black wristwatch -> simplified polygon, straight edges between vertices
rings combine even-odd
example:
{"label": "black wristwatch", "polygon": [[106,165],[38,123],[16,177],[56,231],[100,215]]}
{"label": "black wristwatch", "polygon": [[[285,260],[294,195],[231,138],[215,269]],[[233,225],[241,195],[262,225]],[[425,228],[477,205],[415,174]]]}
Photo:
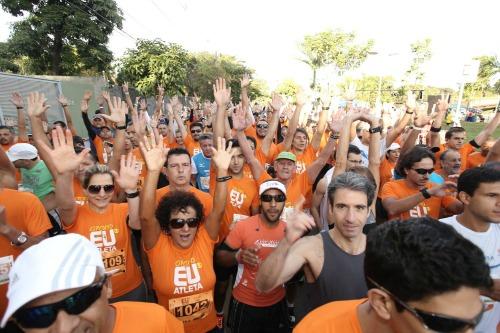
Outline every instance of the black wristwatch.
{"label": "black wristwatch", "polygon": [[431,198],[431,195],[425,187],[424,189],[423,189],[420,191],[425,199],[427,199]]}
{"label": "black wristwatch", "polygon": [[125,192],[127,198],[135,198],[139,196],[140,192],[138,190],[132,193],[127,193]]}
{"label": "black wristwatch", "polygon": [[127,126],[126,124],[122,126],[118,126],[118,125],[114,127],[118,130],[126,130]]}
{"label": "black wristwatch", "polygon": [[382,130],[381,126],[376,126],[378,127],[371,128],[369,129],[369,133],[381,133],[382,131]]}
{"label": "black wristwatch", "polygon": [[232,176],[228,175],[230,176],[218,177],[217,176],[216,181],[219,182],[224,182],[229,180],[232,179]]}
{"label": "black wristwatch", "polygon": [[28,238],[27,234],[25,232],[21,232],[17,237],[15,241],[11,242],[11,245],[17,246],[21,246],[27,242]]}

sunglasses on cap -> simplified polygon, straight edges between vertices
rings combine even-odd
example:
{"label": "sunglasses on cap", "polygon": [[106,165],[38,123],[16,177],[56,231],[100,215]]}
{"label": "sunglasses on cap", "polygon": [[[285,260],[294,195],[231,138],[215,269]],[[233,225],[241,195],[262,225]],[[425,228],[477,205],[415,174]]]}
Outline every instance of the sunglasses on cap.
{"label": "sunglasses on cap", "polygon": [[259,124],[255,127],[259,128],[264,129],[268,128],[268,124]]}
{"label": "sunglasses on cap", "polygon": [[262,194],[260,197],[262,202],[270,202],[274,199],[275,202],[285,202],[286,200],[286,195],[282,194],[273,195],[267,194]]}
{"label": "sunglasses on cap", "polygon": [[104,189],[104,192],[107,193],[113,192],[115,187],[114,188],[114,184],[108,184],[106,185],[90,185],[87,187],[87,191],[92,194],[96,194],[100,193],[101,189]]}
{"label": "sunglasses on cap", "polygon": [[107,274],[100,281],[85,288],[58,302],[29,308],[19,309],[13,316],[17,323],[24,328],[30,328],[37,329],[46,328],[53,324],[56,321],[59,311],[62,310],[71,315],[77,315],[87,310],[101,295],[102,289],[107,279]]}
{"label": "sunglasses on cap", "polygon": [[173,229],[180,229],[184,227],[187,224],[189,228],[193,228],[197,227],[200,223],[200,219],[196,217],[195,218],[183,219],[171,219],[169,222],[170,227]]}
{"label": "sunglasses on cap", "polygon": [[461,332],[476,327],[480,321],[484,313],[485,308],[484,305],[479,314],[472,319],[467,319],[459,318],[447,315],[429,312],[417,309],[404,302],[369,277],[366,278],[378,288],[390,295],[392,299],[417,318],[423,325],[427,329],[432,331],[445,333],[450,332]]}
{"label": "sunglasses on cap", "polygon": [[412,168],[412,170],[413,170],[420,175],[431,174],[436,170],[433,168],[429,169],[419,168]]}

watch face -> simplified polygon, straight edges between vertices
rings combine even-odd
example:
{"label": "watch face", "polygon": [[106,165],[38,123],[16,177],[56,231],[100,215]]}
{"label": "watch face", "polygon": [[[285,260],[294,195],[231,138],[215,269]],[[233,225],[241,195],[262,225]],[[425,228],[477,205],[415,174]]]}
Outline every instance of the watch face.
{"label": "watch face", "polygon": [[20,244],[24,244],[28,239],[27,235],[23,234],[22,234],[18,236],[17,242]]}

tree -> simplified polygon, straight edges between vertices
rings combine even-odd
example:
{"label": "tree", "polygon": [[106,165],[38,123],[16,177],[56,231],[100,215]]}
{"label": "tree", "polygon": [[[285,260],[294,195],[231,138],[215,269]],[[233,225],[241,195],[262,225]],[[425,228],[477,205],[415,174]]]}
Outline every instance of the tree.
{"label": "tree", "polygon": [[[497,78],[500,73],[500,60],[495,56],[484,55],[479,57],[473,58],[480,61],[479,69],[476,81],[475,82],[466,84],[464,90],[464,95],[466,98],[477,97],[484,97],[490,94],[500,94],[500,80]],[[496,83],[491,81],[496,79]]]}
{"label": "tree", "polygon": [[167,94],[171,95],[184,94],[184,84],[187,78],[189,62],[189,53],[181,46],[174,43],[165,44],[162,40],[155,40],[141,40],[137,41],[135,49],[129,49],[119,61],[117,79],[118,83],[128,82],[143,94],[151,96],[155,94],[156,88],[159,84],[163,85]]}
{"label": "tree", "polygon": [[299,87],[300,87],[298,83],[291,79],[285,79],[284,81],[280,83],[276,89],[276,92],[283,95],[290,97],[295,97],[298,91]]}
{"label": "tree", "polygon": [[4,10],[15,16],[27,16],[23,21],[14,22],[8,45],[14,57],[26,57],[30,59],[24,63],[30,66],[26,70],[34,74],[73,75],[85,73],[98,73],[108,69],[113,57],[111,52],[107,47],[109,36],[115,27],[122,28],[122,13],[114,0],[88,0],[84,1],[68,0],[0,0],[0,4]]}
{"label": "tree", "polygon": [[342,76],[346,71],[354,69],[360,66],[365,60],[373,45],[372,39],[363,44],[355,44],[356,35],[352,32],[346,33],[339,30],[334,31],[328,30],[314,35],[305,35],[303,42],[299,45],[301,51],[305,57],[301,60],[311,68],[313,73],[311,88],[315,89],[317,71],[321,68],[327,65],[334,65],[338,75]]}
{"label": "tree", "polygon": [[379,84],[381,79],[381,102],[393,102],[398,99],[399,93],[395,86],[395,79],[390,76],[386,76],[381,78],[378,76],[365,76],[356,80],[348,79],[344,80],[340,85],[341,90],[344,91],[346,90],[350,83],[355,83],[356,87],[357,95],[356,99],[358,100],[365,101],[370,103],[370,105],[375,105],[378,93]]}
{"label": "tree", "polygon": [[405,73],[405,84],[413,84],[413,89],[419,87],[423,84],[424,72],[422,68],[423,63],[424,63],[430,59],[432,55],[431,48],[431,40],[432,39],[428,38],[421,41],[416,41],[410,45],[412,56],[412,58],[409,69]]}

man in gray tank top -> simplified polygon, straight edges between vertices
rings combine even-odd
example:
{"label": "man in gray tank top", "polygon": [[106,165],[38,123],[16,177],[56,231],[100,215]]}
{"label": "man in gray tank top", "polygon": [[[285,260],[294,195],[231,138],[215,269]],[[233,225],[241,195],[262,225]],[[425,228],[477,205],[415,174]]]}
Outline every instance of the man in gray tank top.
{"label": "man in gray tank top", "polygon": [[259,291],[266,292],[288,281],[303,267],[306,279],[303,289],[295,303],[296,309],[297,322],[309,312],[322,305],[335,300],[347,300],[365,297],[367,292],[367,288],[364,276],[363,263],[366,244],[366,237],[362,232],[369,213],[369,208],[375,196],[375,186],[364,176],[350,172],[346,172],[335,178],[328,188],[329,202],[329,209],[336,228],[313,236],[301,237],[315,226],[314,219],[300,211],[300,207],[296,207],[294,212],[288,219],[285,237],[276,248],[261,265],[256,278],[256,286]]}

